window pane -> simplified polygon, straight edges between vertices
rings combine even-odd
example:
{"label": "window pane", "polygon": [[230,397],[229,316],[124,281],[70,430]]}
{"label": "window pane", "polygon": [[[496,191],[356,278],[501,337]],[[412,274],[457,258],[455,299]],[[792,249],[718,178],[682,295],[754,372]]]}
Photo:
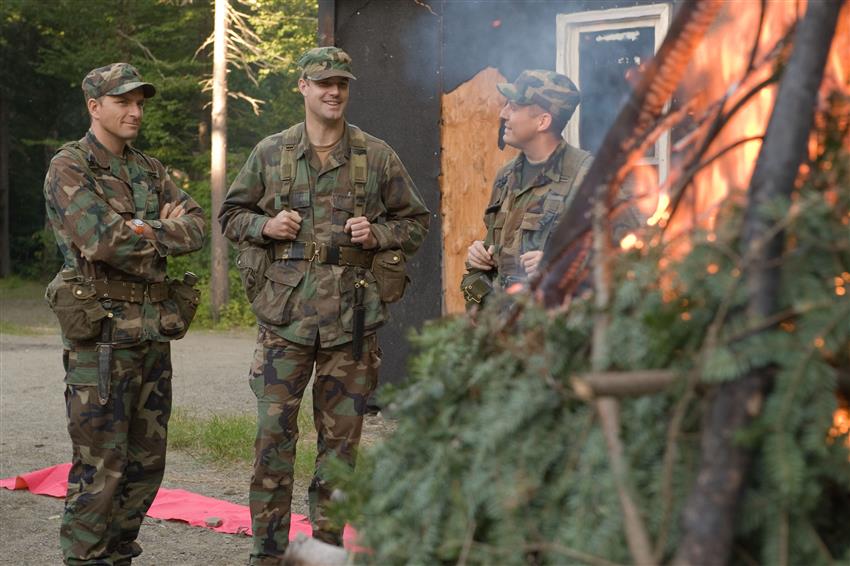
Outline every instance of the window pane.
{"label": "window pane", "polygon": [[[581,147],[593,153],[597,151],[604,137],[631,89],[628,78],[629,72],[649,60],[654,55],[655,35],[654,27],[636,27],[621,29],[586,32],[579,33],[579,81],[582,98],[579,129]],[[654,156],[655,151],[652,147],[647,156]]]}

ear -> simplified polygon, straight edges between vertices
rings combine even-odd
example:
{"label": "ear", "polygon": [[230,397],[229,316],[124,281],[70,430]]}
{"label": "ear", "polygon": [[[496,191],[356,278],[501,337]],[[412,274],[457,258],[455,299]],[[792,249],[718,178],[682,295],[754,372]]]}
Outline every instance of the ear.
{"label": "ear", "polygon": [[308,86],[307,81],[303,78],[299,78],[298,81],[298,88],[302,95],[305,95],[305,92]]}
{"label": "ear", "polygon": [[99,100],[94,98],[90,98],[86,100],[87,109],[91,118],[95,119],[99,118],[99,114],[100,104]]}
{"label": "ear", "polygon": [[542,112],[538,117],[538,123],[537,132],[543,132],[548,131],[552,123],[552,115],[547,112]]}

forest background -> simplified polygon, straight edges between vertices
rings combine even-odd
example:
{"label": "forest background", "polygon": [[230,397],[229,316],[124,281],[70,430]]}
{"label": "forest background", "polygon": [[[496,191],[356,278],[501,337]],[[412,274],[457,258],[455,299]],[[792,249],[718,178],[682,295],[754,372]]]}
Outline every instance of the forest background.
{"label": "forest background", "polygon": [[[64,143],[81,138],[89,126],[80,83],[88,70],[122,60],[137,66],[143,77],[157,87],[157,94],[146,107],[141,134],[134,145],[165,163],[176,183],[202,205],[210,221],[210,148],[214,9],[212,0],[8,0],[0,3],[0,163],[8,164],[7,175],[0,175],[0,196],[8,190],[9,236],[0,236],[9,247],[10,262],[2,275],[47,282],[62,264],[50,229],[46,227],[42,191],[44,175],[52,155]],[[253,146],[261,139],[301,119],[303,104],[297,89],[297,58],[316,43],[317,0],[231,0],[228,61],[227,168],[228,186]],[[213,325],[209,306],[210,246],[209,237],[202,252],[172,259],[168,268],[173,276],[190,270],[200,276],[203,301],[196,324]],[[238,272],[230,261],[230,299],[224,307],[217,326],[251,325],[255,321],[238,283]]]}

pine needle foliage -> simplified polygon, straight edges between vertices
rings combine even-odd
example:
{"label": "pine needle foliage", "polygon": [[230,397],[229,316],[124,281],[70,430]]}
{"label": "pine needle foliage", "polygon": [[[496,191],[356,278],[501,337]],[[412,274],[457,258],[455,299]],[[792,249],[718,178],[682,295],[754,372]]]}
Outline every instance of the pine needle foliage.
{"label": "pine needle foliage", "polygon": [[[738,514],[734,563],[826,564],[850,558],[850,452],[845,438],[827,438],[837,405],[836,374],[850,369],[850,293],[840,290],[850,286],[850,173],[847,101],[834,96],[829,109],[818,117],[819,150],[791,203],[773,203],[765,212],[785,233],[780,316],[768,321],[747,318],[744,273],[752,259],[741,246],[744,194],[730,195],[713,232],[689,233],[689,252],[671,260],[676,240],[649,233],[646,246],[617,257],[609,336],[609,366],[617,371],[668,367],[683,377],[662,394],[622,400],[622,435],[631,486],[662,563],[672,557],[678,540],[678,516],[697,472],[701,417],[716,384],[741,378],[753,367],[772,367],[773,385],[755,425],[739,432],[739,439],[754,455],[748,486]],[[568,377],[590,370],[592,296],[579,296],[565,313],[542,312],[529,297],[499,297],[472,322],[468,317],[449,318],[430,324],[412,338],[418,351],[408,382],[385,393],[389,411],[399,419],[395,434],[362,457],[356,474],[340,486],[347,496],[339,512],[359,529],[360,544],[372,550],[359,559],[376,564],[553,564],[630,562],[620,507],[605,444],[593,406],[575,397]],[[665,474],[665,457],[673,464]]]}

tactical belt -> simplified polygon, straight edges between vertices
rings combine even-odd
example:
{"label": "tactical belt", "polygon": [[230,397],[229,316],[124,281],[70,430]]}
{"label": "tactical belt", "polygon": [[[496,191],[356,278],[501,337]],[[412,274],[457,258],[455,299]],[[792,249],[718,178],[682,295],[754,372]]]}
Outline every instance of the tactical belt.
{"label": "tactical belt", "polygon": [[276,242],[273,248],[274,260],[287,259],[314,261],[326,264],[358,267],[371,269],[373,258],[376,252],[353,246],[331,246],[324,244],[318,244],[314,242]]}
{"label": "tactical belt", "polygon": [[154,303],[163,301],[168,298],[168,286],[166,282],[156,283],[136,283],[127,281],[115,280],[92,280],[97,297],[102,298],[106,298],[135,303],[143,303],[146,297],[150,302]]}

